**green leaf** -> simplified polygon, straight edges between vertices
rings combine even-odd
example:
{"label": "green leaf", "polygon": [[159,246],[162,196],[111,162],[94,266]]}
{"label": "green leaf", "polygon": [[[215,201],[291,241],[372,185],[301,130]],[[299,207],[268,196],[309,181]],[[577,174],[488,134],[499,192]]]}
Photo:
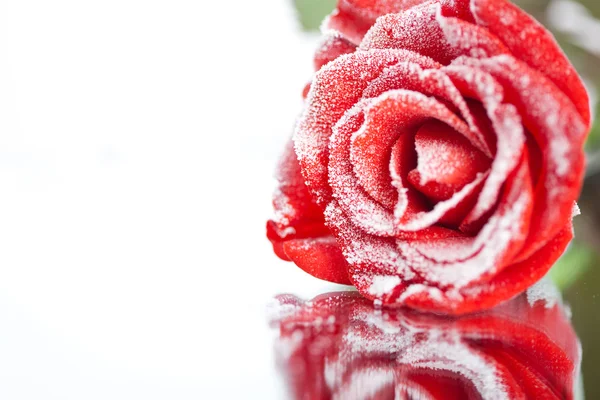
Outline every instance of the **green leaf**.
{"label": "green leaf", "polygon": [[598,259],[598,255],[594,250],[579,243],[573,243],[566,252],[557,262],[550,271],[550,276],[559,288],[559,289],[563,291],[570,287],[587,269],[597,263]]}
{"label": "green leaf", "polygon": [[303,29],[309,31],[315,31],[319,29],[322,21],[334,8],[336,4],[336,0],[293,0],[297,13],[298,17]]}
{"label": "green leaf", "polygon": [[586,148],[591,150],[600,148],[600,101],[596,105],[596,110],[595,114],[596,118],[592,127],[586,143]]}

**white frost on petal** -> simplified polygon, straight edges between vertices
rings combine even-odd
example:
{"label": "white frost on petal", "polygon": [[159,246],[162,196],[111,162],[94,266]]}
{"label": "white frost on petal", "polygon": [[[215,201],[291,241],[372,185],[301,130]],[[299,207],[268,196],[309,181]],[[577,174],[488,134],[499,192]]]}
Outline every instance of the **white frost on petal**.
{"label": "white frost on petal", "polygon": [[408,287],[396,301],[396,303],[402,304],[410,297],[416,294],[423,293],[427,293],[430,298],[438,302],[442,302],[444,299],[444,294],[439,288],[435,287],[428,286],[423,284],[413,284]]}
{"label": "white frost on petal", "polygon": [[291,219],[294,219],[296,215],[296,210],[292,205],[288,196],[283,193],[281,189],[277,188],[273,196],[274,206],[274,214],[273,219],[275,223],[281,226],[285,226],[289,224]]}
{"label": "white frost on petal", "polygon": [[575,202],[573,206],[572,213],[571,217],[573,218],[577,216],[581,215],[581,211],[580,208],[576,202]]}
{"label": "white frost on petal", "polygon": [[417,214],[407,222],[401,223],[398,221],[396,229],[403,231],[418,231],[431,226],[438,222],[447,212],[453,209],[471,193],[488,175],[488,173],[478,173],[474,181],[466,185],[449,199],[438,203],[434,207],[431,211],[419,213]]}
{"label": "white frost on petal", "polygon": [[460,65],[452,65],[444,69],[454,79],[463,79],[474,88],[484,104],[489,118],[497,135],[497,154],[493,161],[489,175],[479,196],[477,203],[465,220],[469,223],[474,222],[483,216],[495,203],[502,186],[510,173],[518,163],[525,141],[525,137],[521,119],[515,107],[509,104],[502,104],[504,97],[504,91],[501,85],[489,74],[471,67]]}
{"label": "white frost on petal", "polygon": [[544,303],[545,308],[552,308],[558,303],[562,303],[562,298],[559,290],[549,277],[545,277],[527,290],[526,295],[529,305],[533,307],[536,303],[540,301]]}
{"label": "white frost on petal", "polygon": [[373,277],[373,281],[368,290],[368,293],[374,296],[381,297],[392,292],[401,282],[401,279],[397,276],[385,276],[380,275]]}
{"label": "white frost on petal", "polygon": [[[432,284],[437,284],[444,287],[462,288],[479,279],[485,274],[495,271],[498,267],[499,258],[503,255],[512,240],[520,240],[523,213],[530,199],[525,193],[521,193],[515,201],[511,203],[511,207],[505,214],[492,216],[470,247],[476,254],[472,257],[465,260],[459,260],[445,263],[440,260],[431,260],[421,254],[420,244],[397,241],[398,246],[406,259],[410,261],[410,266]],[[441,246],[437,250],[438,257],[454,257]]]}
{"label": "white frost on petal", "polygon": [[[359,184],[350,160],[350,145],[352,136],[357,134],[354,130],[358,117],[371,100],[363,100],[347,111],[334,127],[330,142],[329,182],[333,192],[333,196],[348,214],[351,220],[367,232],[372,234],[392,236],[394,230],[392,213],[387,210],[367,195]],[[359,132],[364,129],[365,123],[358,128]]]}
{"label": "white frost on petal", "polygon": [[461,29],[460,25],[450,22],[455,18],[448,18],[442,15],[441,6],[438,6],[436,16],[436,20],[444,32],[446,40],[455,48],[468,49],[469,51],[468,56],[476,58],[482,58],[490,56],[482,47],[477,45],[478,41],[478,37],[472,32],[466,32]]}

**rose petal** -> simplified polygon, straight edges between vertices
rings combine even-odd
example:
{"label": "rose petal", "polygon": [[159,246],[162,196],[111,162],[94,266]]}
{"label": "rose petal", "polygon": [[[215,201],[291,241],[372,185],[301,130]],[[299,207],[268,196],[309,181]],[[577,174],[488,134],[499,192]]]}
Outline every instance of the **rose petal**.
{"label": "rose petal", "polygon": [[302,93],[302,98],[305,99],[308,97],[308,93],[309,93],[311,87],[311,83],[309,81],[304,87]]}
{"label": "rose petal", "polygon": [[295,148],[308,187],[318,203],[324,208],[331,199],[331,191],[328,185],[327,171],[329,138],[333,127],[347,110],[351,108],[362,96],[364,90],[370,81],[377,77],[385,67],[392,65],[400,61],[408,61],[424,65],[428,65],[432,62],[425,57],[408,51],[390,50],[379,50],[370,52],[357,52],[342,56],[323,67],[316,75],[303,113],[296,128],[294,136]]}
{"label": "rose petal", "polygon": [[531,233],[521,254],[519,260],[527,258],[558,232],[571,217],[572,204],[577,198],[582,185],[584,162],[583,145],[587,132],[587,127],[570,100],[545,76],[510,56],[499,56],[484,60],[465,60],[465,62],[491,74],[503,87],[509,99],[518,109],[524,124],[534,137],[539,146],[543,150],[544,166],[536,189],[534,201],[536,208],[531,225]]}
{"label": "rose petal", "polygon": [[484,27],[504,42],[513,54],[537,71],[539,71],[548,77],[558,88],[564,92],[573,103],[581,116],[586,127],[590,125],[590,110],[588,94],[578,74],[556,42],[551,33],[532,17],[508,1],[504,0],[471,0],[471,9],[478,24]]}
{"label": "rose petal", "polygon": [[471,226],[475,225],[497,203],[498,195],[508,175],[516,167],[523,149],[525,141],[521,120],[515,107],[509,104],[504,104],[504,89],[491,75],[477,69],[452,65],[443,69],[461,92],[466,96],[477,99],[483,103],[496,134],[496,154],[492,164],[490,175],[486,181],[477,203],[470,214],[466,218],[461,230],[472,231]]}
{"label": "rose petal", "polygon": [[357,282],[362,276],[371,275],[393,275],[397,279],[409,281],[415,279],[415,275],[402,259],[392,239],[366,234],[355,225],[345,214],[337,201],[333,200],[328,205],[324,213],[328,226],[337,239],[344,256],[349,264],[349,277],[353,284],[360,290],[359,286],[365,288]]}
{"label": "rose petal", "polygon": [[335,239],[331,236],[324,236],[319,238],[297,239],[286,241],[283,245],[283,249],[286,255],[300,268],[315,277],[327,281],[342,284],[350,285],[351,283],[347,276],[348,265]]}
{"label": "rose petal", "polygon": [[329,234],[329,229],[325,228],[323,214],[320,208],[314,203],[301,175],[300,168],[291,142],[289,142],[285,149],[278,166],[276,176],[278,184],[273,200],[275,215],[267,224],[267,236],[274,246],[274,250],[279,257],[289,262],[289,259],[283,250],[282,243],[287,240],[298,238],[317,237]]}
{"label": "rose petal", "polygon": [[403,231],[398,233],[395,238],[399,240],[414,241],[435,241],[443,239],[452,238],[465,238],[470,236],[458,230],[435,225],[428,228],[422,230],[416,231]]}
{"label": "rose petal", "polygon": [[[445,124],[438,121],[431,121],[421,126],[415,137],[415,144],[418,157],[418,167],[409,176],[409,181],[423,193],[422,189],[426,190],[433,189],[428,197],[436,201],[448,200],[456,192],[476,178],[477,174],[485,171],[489,168],[490,160],[482,153],[476,149],[462,136]],[[430,183],[437,184],[435,188],[426,186]]]}
{"label": "rose petal", "polygon": [[[460,291],[451,289],[444,293],[439,287],[422,284],[404,285],[402,293],[396,300],[397,304],[425,311],[441,312],[458,315],[492,308],[501,302],[521,292],[544,276],[557,259],[561,256],[564,249],[572,238],[572,229],[568,227],[562,231],[545,246],[524,262],[512,265],[489,281]],[[389,300],[385,295],[382,299],[384,303]],[[366,296],[372,298],[365,292],[360,291]],[[356,276],[352,279],[356,286]]]}
{"label": "rose petal", "polygon": [[413,63],[401,62],[385,69],[380,76],[375,79],[368,85],[363,94],[363,98],[369,98],[376,97],[390,90],[403,89],[419,92],[429,96],[433,96],[446,103],[449,107],[453,106],[462,116],[469,126],[469,130],[463,133],[470,143],[490,158],[493,154],[490,149],[486,135],[480,130],[481,126],[477,124],[466,101],[454,84],[444,72],[440,70],[441,64],[436,64],[425,69]]}
{"label": "rose petal", "polygon": [[[365,120],[363,109],[372,101],[365,99],[349,110],[333,129],[333,134],[330,139],[329,166],[329,182],[333,195],[337,200],[339,205],[355,224],[364,229],[366,233],[375,234],[383,236],[392,236],[394,232],[394,218],[391,212],[368,196],[360,185],[353,171],[353,167],[350,161],[350,144],[352,136],[358,133],[368,125],[362,125]],[[380,135],[393,134],[396,132],[390,132],[389,127],[383,126],[380,131]]]}
{"label": "rose petal", "polygon": [[350,40],[357,45],[361,42],[362,38],[369,28],[374,24],[376,19],[380,16],[391,13],[395,13],[421,3],[427,0],[390,0],[386,1],[376,0],[339,0],[336,10],[324,21],[324,29],[333,29],[339,31]]}
{"label": "rose petal", "polygon": [[[392,159],[400,163],[405,168],[409,167],[404,174],[399,175],[404,178],[415,165],[417,160],[414,148],[414,131],[413,127],[402,128],[393,123],[380,126],[375,126],[371,123],[368,127],[366,126],[352,137],[350,151],[350,158],[358,183],[371,197],[387,208],[393,210],[398,198],[397,192],[392,181],[392,175],[394,171],[390,172],[390,163]],[[395,148],[402,155],[400,159],[398,152],[395,157],[391,156]]]}
{"label": "rose petal", "polygon": [[431,1],[415,6],[398,14],[388,14],[378,18],[375,24],[366,34],[358,49],[364,50],[377,49],[406,49],[429,57],[441,63],[446,65],[461,54],[446,38],[443,30],[436,17],[439,12],[449,16],[459,16],[463,18],[471,19],[467,1]]}
{"label": "rose petal", "polygon": [[417,164],[417,156],[414,144],[414,133],[406,132],[399,136],[392,149],[389,166],[390,175],[393,187],[397,190],[396,197],[397,202],[395,211],[401,222],[405,222],[418,213],[428,211],[427,201],[422,194],[417,191],[409,182],[407,178],[409,173]]}
{"label": "rose petal", "polygon": [[532,207],[532,190],[527,161],[524,155],[519,167],[507,181],[498,209],[475,238],[449,238],[432,242],[414,241],[410,242],[398,241],[397,244],[404,258],[414,271],[425,278],[428,284],[443,287],[462,288],[487,279],[505,268],[522,246],[527,235]]}
{"label": "rose petal", "polygon": [[498,299],[505,299],[522,292],[542,278],[560,257],[573,237],[573,233],[571,224],[567,225],[554,237],[528,259],[512,265],[504,270],[490,281],[463,291],[463,296],[469,301],[464,304],[465,309],[470,310],[476,310],[481,309],[481,304],[486,308],[492,307],[500,302]]}
{"label": "rose petal", "polygon": [[509,49],[502,43],[502,41],[492,34],[487,29],[455,17],[448,17],[444,15],[441,9],[439,9],[436,18],[437,22],[442,30],[445,38],[448,42],[459,55],[478,58],[482,58],[509,53]]}
{"label": "rose petal", "polygon": [[471,236],[479,231],[472,230],[470,225],[465,228],[464,220],[472,210],[476,203],[484,185],[485,181],[478,181],[471,191],[465,195],[459,203],[453,208],[449,208],[440,219],[439,223],[445,226],[451,227]]}
{"label": "rose petal", "polygon": [[[407,179],[409,173],[416,164],[416,153],[414,147],[414,134],[402,134],[392,148],[390,164],[390,173],[392,177],[392,183],[399,193],[404,193],[400,197],[395,211],[401,223],[409,222],[416,214],[426,212],[429,208],[423,194],[419,192],[411,185]],[[395,237],[402,240],[428,240],[432,241],[452,237],[463,237],[462,233],[453,229],[449,229],[439,226],[432,226],[418,231],[404,231],[396,232]],[[454,208],[449,209],[440,219],[440,223],[454,226],[461,220],[472,207],[481,188],[477,187],[469,194]]]}
{"label": "rose petal", "polygon": [[353,44],[342,36],[339,32],[333,31],[328,31],[323,37],[314,55],[314,68],[317,72],[321,67],[342,55],[351,53],[355,51],[357,46]]}
{"label": "rose petal", "polygon": [[401,13],[384,15],[378,19],[374,26],[367,32],[358,49],[362,50],[383,49],[406,49],[427,56],[442,64],[448,64],[458,55],[446,40],[444,34],[436,20],[438,5],[434,3],[428,2]]}

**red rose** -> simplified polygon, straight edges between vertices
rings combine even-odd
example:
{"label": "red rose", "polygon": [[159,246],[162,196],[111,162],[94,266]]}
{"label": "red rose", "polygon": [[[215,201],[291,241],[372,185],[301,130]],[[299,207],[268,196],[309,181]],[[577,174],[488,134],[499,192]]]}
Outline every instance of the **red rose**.
{"label": "red rose", "polygon": [[[338,31],[323,43],[315,58],[316,74],[293,138],[295,146],[288,146],[279,168],[280,187],[274,201],[276,217],[268,223],[268,234],[277,254],[320,279],[355,285],[364,296],[391,305],[404,305],[424,310],[459,314],[491,307],[518,294],[544,276],[572,238],[572,215],[584,174],[583,144],[590,125],[589,99],[582,82],[548,31],[523,11],[505,0],[465,0],[407,1],[343,0],[325,26]],[[388,13],[416,3],[422,3],[397,13]]]}
{"label": "red rose", "polygon": [[345,292],[322,295],[307,304],[292,296],[280,296],[279,316],[273,324],[280,329],[276,345],[277,363],[285,378],[292,399],[382,399],[401,398],[424,399],[574,399],[574,384],[578,377],[581,354],[577,337],[558,304],[536,302],[535,296],[523,295],[489,312],[453,319],[401,309],[375,310],[370,302],[354,293]]}

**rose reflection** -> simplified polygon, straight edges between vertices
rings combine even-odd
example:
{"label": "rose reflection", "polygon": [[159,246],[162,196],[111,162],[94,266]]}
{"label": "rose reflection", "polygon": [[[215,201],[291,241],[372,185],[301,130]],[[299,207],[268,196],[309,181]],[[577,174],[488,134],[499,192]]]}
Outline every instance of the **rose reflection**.
{"label": "rose reflection", "polygon": [[290,397],[296,399],[553,399],[572,399],[580,361],[580,346],[560,301],[549,296],[542,283],[535,286],[526,293],[488,312],[456,318],[438,316],[402,309],[377,309],[368,301],[355,292],[327,293],[307,302],[290,295],[279,295],[273,310],[272,324],[280,330],[276,345],[277,363],[284,376]]}

